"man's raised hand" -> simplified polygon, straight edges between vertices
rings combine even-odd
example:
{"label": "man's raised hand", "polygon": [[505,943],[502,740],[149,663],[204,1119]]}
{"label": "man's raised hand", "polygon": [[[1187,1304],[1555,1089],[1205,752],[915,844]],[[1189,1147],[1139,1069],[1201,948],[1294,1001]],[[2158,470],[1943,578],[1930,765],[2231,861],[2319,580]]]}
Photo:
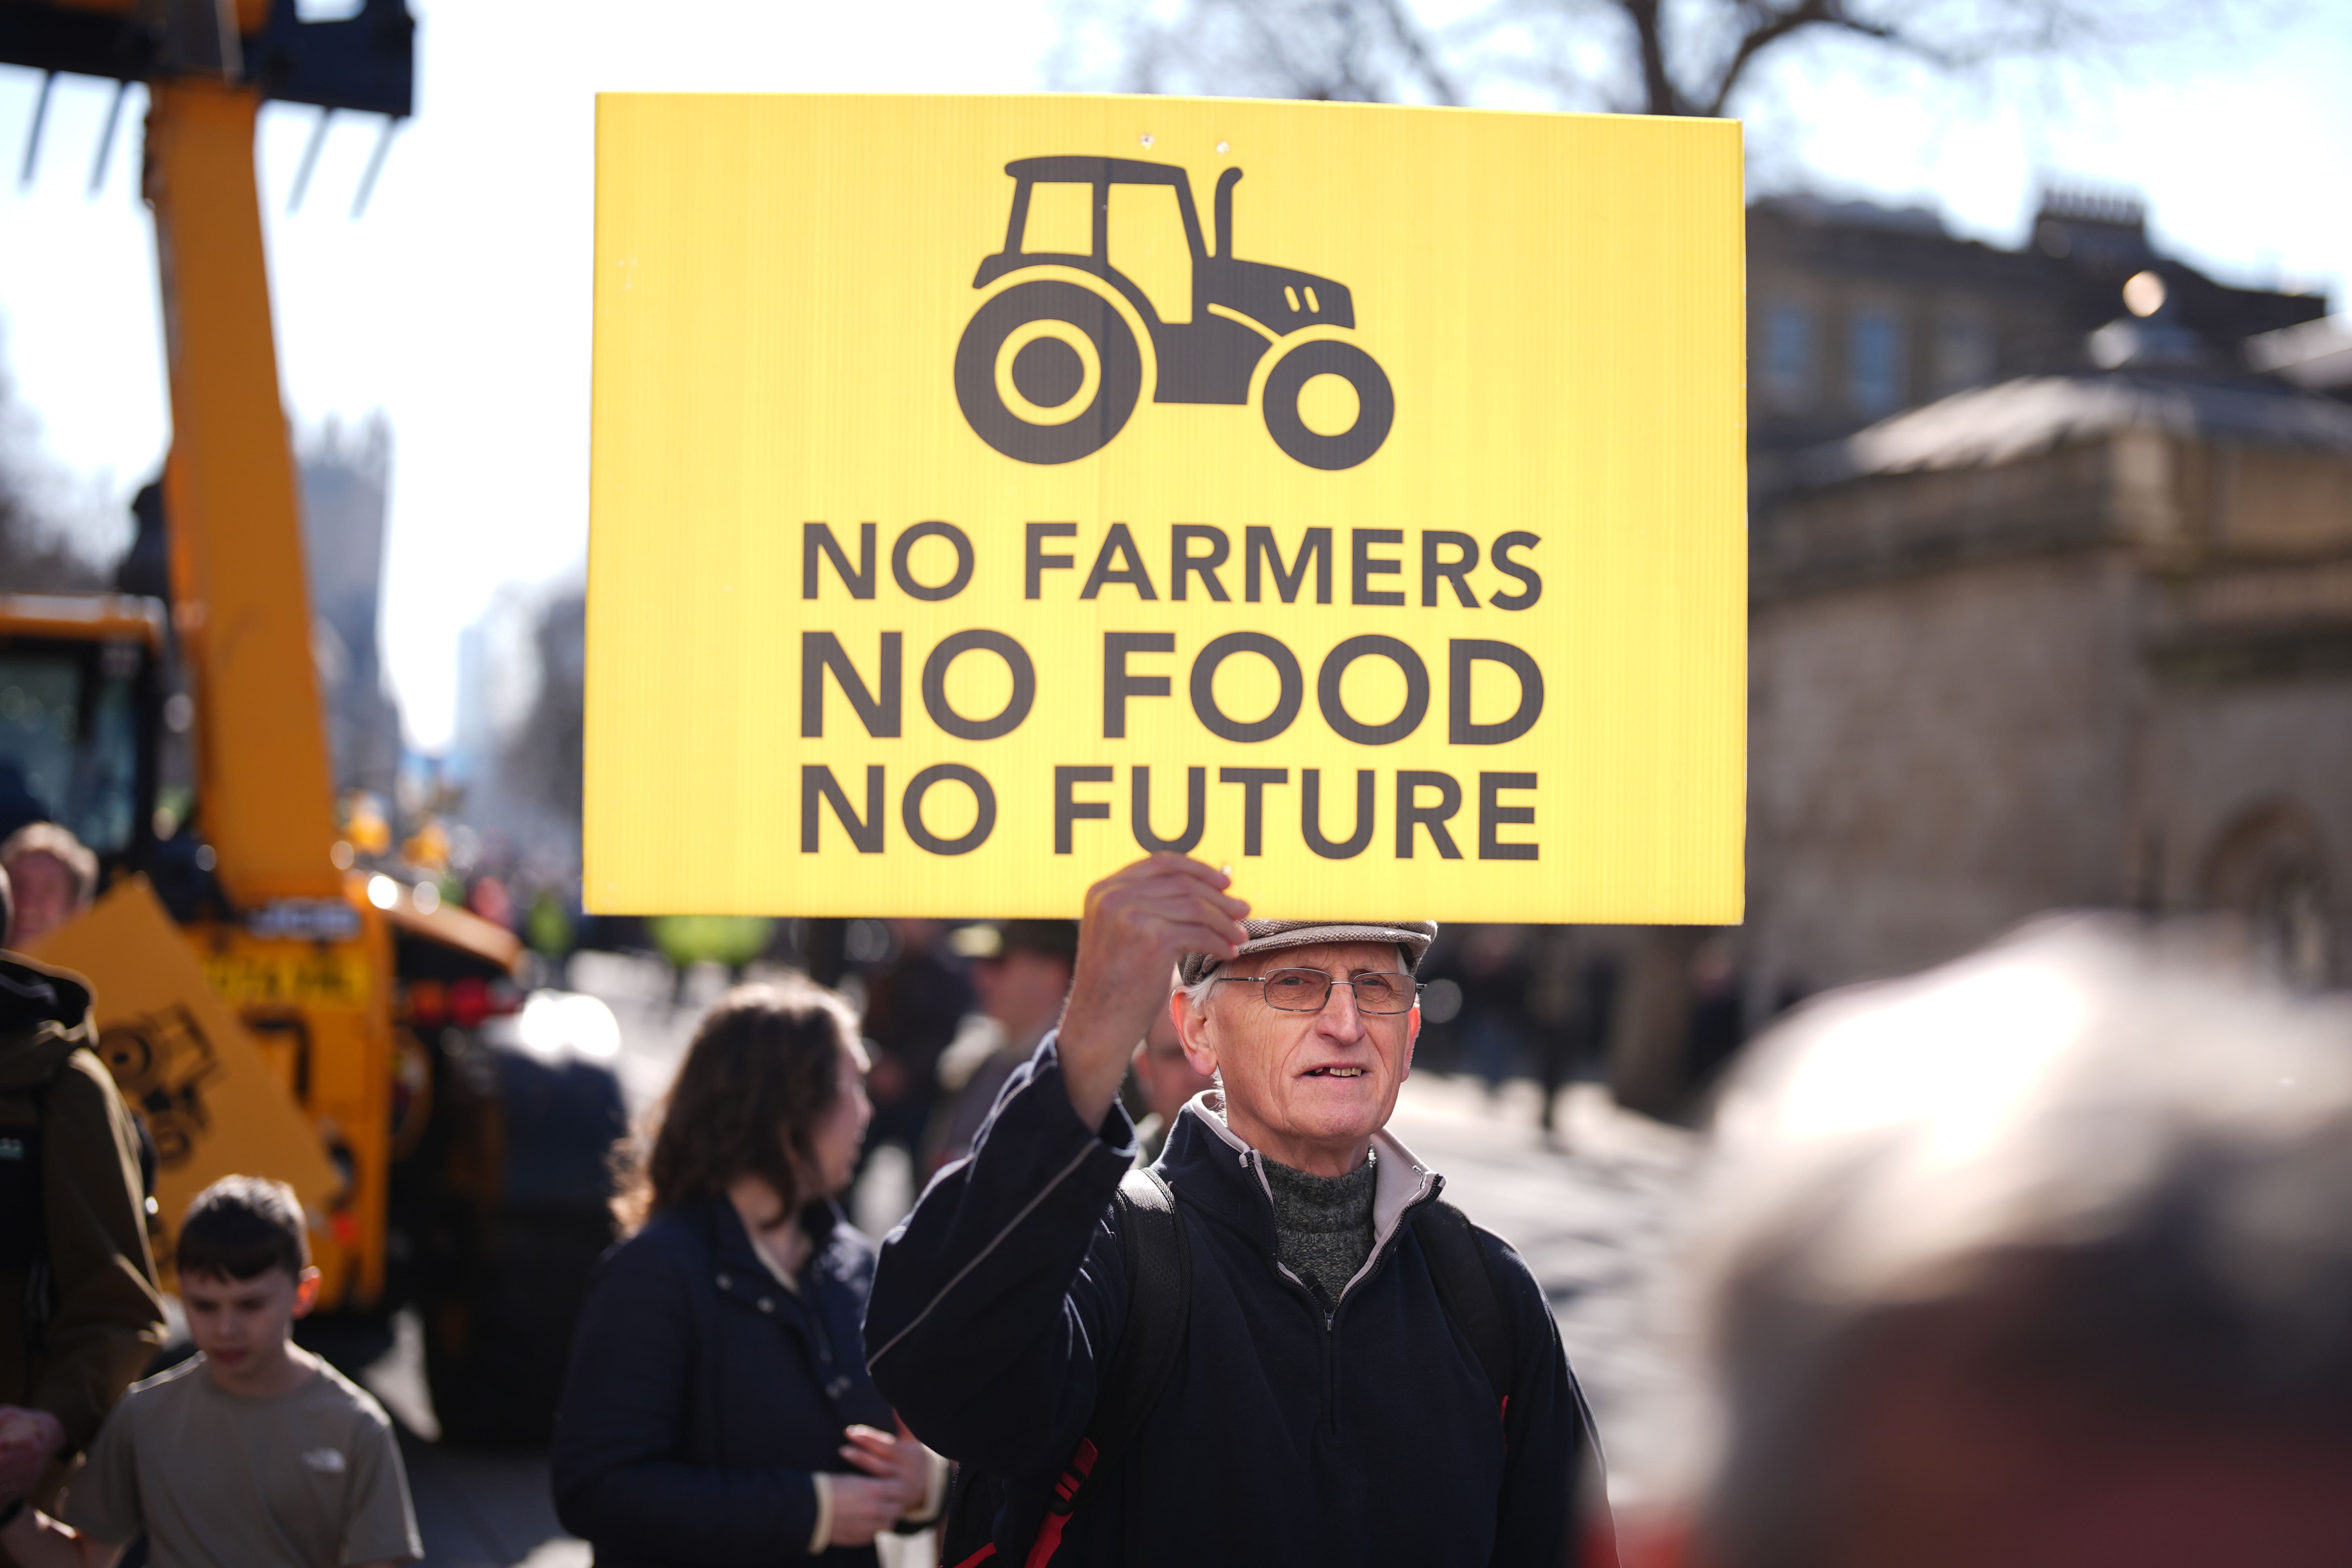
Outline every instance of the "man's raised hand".
{"label": "man's raised hand", "polygon": [[1214,868],[1177,854],[1161,852],[1132,864],[1092,885],[1087,896],[1071,992],[1057,1039],[1059,1059],[1071,1104],[1085,1126],[1098,1127],[1116,1095],[1135,1043],[1145,1035],[1157,1013],[1169,1007],[1171,972],[1183,953],[1198,952],[1230,959],[1248,935],[1241,923],[1249,905],[1226,894],[1232,879]]}

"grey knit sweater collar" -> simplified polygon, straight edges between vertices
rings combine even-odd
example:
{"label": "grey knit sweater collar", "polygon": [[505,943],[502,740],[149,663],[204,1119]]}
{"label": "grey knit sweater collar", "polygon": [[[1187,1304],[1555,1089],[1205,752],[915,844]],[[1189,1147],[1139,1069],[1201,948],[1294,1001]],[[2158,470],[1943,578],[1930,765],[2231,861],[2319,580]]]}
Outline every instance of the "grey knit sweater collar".
{"label": "grey knit sweater collar", "polygon": [[1279,1261],[1320,1297],[1328,1312],[1371,1253],[1374,1242],[1374,1201],[1377,1180],[1377,1153],[1369,1150],[1364,1163],[1354,1171],[1339,1177],[1318,1177],[1260,1157],[1274,1210]]}

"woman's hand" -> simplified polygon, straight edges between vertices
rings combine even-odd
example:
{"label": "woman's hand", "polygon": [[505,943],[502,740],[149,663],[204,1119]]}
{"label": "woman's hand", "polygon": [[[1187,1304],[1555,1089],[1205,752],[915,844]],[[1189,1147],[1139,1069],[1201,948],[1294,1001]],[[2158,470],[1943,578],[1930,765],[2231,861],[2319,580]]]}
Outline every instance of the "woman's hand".
{"label": "woman's hand", "polygon": [[898,1501],[902,1488],[896,1479],[883,1479],[836,1474],[829,1478],[832,1509],[829,1545],[835,1547],[856,1547],[870,1544],[877,1535],[895,1523],[902,1511]]}
{"label": "woman's hand", "polygon": [[896,1436],[868,1425],[853,1425],[845,1430],[849,1441],[841,1448],[845,1458],[871,1475],[892,1485],[899,1515],[919,1514],[929,1498],[932,1467],[927,1450],[900,1420]]}

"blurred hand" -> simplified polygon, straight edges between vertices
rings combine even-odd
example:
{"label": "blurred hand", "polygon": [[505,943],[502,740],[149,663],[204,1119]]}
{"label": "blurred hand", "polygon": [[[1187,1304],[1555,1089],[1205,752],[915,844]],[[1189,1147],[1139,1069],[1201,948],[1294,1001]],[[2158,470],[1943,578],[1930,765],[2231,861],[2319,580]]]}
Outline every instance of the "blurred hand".
{"label": "blurred hand", "polygon": [[14,1406],[0,1406],[0,1498],[18,1498],[30,1490],[52,1458],[64,1445],[65,1434],[60,1421],[49,1412]]}
{"label": "blurred hand", "polygon": [[896,1436],[865,1424],[849,1426],[845,1434],[849,1440],[841,1449],[845,1457],[869,1475],[897,1483],[898,1511],[902,1515],[919,1512],[928,1499],[930,1479],[930,1462],[924,1447],[899,1419]]}
{"label": "blurred hand", "polygon": [[898,1505],[899,1483],[896,1480],[833,1474],[829,1479],[833,1508],[830,1545],[834,1547],[856,1547],[870,1544],[876,1536],[895,1523],[902,1510]]}
{"label": "blurred hand", "polygon": [[1218,869],[1182,856],[1162,851],[1125,868],[1089,888],[1081,925],[1075,976],[1056,1046],[1072,1107],[1087,1127],[1098,1127],[1118,1089],[1135,1043],[1146,1034],[1155,1016],[1170,1006],[1171,971],[1184,952],[1200,951],[1230,959],[1247,936],[1241,922],[1250,906],[1225,894],[1231,879]]}

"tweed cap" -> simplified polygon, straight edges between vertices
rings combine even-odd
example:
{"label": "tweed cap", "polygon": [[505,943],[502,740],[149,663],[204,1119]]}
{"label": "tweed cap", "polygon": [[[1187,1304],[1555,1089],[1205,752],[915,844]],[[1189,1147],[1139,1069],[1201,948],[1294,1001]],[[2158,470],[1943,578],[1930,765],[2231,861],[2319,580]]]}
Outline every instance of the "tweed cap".
{"label": "tweed cap", "polygon": [[[1240,956],[1296,947],[1357,942],[1391,942],[1403,950],[1409,970],[1415,970],[1439,929],[1434,921],[1348,922],[1323,921],[1249,920],[1243,922],[1250,936],[1240,949]],[[1188,987],[1209,976],[1225,962],[1206,952],[1184,954],[1180,969],[1181,983]]]}

